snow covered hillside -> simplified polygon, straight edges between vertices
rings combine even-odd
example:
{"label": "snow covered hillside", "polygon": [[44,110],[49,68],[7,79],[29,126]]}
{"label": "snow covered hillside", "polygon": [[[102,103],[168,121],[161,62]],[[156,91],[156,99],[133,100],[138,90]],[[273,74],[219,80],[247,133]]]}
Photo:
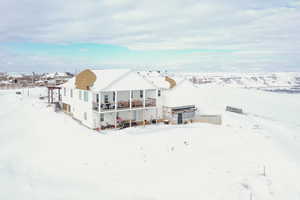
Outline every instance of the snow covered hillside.
{"label": "snow covered hillside", "polygon": [[254,88],[267,90],[284,89],[288,89],[293,90],[300,91],[300,72],[288,72],[266,73],[225,73],[221,72],[217,73],[173,73],[164,72],[150,71],[140,73],[146,77],[164,76],[167,75],[179,80],[183,78],[190,79],[193,83],[201,85],[202,84],[209,84],[221,86],[225,86],[241,88]]}
{"label": "snow covered hillside", "polygon": [[[31,89],[22,91],[24,95],[17,95],[14,90],[0,91],[0,200],[30,200],[34,199],[53,200],[77,200],[96,199],[129,200],[161,200],[204,199],[215,200],[219,199],[242,200],[280,200],[284,199],[295,200],[300,199],[300,123],[298,119],[300,111],[300,95],[273,93],[260,91],[202,85],[196,89],[186,88],[186,91],[193,90],[201,113],[222,114],[224,123],[220,126],[205,124],[171,125],[155,125],[103,132],[99,133],[82,126],[63,113],[55,113],[51,107],[47,107],[46,102],[38,99],[40,95],[46,93],[45,89]],[[247,114],[240,115],[223,111],[227,105],[242,107]]]}

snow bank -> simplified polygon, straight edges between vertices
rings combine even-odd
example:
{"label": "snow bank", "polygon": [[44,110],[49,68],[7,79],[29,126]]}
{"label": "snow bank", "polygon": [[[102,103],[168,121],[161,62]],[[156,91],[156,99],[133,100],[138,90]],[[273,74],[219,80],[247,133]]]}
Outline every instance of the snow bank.
{"label": "snow bank", "polygon": [[[247,90],[249,94],[247,99],[247,92],[242,90],[229,91],[217,89],[199,88],[198,99],[203,111],[210,111],[223,112],[225,105],[229,104],[240,106],[252,115],[239,115],[232,113],[224,113],[224,124],[220,126],[201,124],[180,125],[176,126],[157,125],[97,133],[82,126],[67,116],[61,113],[55,113],[42,101],[38,100],[38,96],[45,91],[41,89],[32,90],[29,97],[24,93],[20,96],[13,91],[0,91],[0,199],[20,200],[41,199],[45,200],[62,199],[126,199],[131,200],[158,199],[232,199],[258,200],[277,199],[300,199],[300,187],[297,183],[300,177],[299,168],[299,128],[291,121],[275,121],[260,116],[269,116],[273,119],[277,119],[277,113],[287,113],[286,109],[275,107],[273,112],[266,112],[274,106],[277,99],[282,104],[290,104],[286,107],[298,112],[299,108],[294,95],[285,96],[281,94],[257,93]],[[264,106],[260,102],[270,103]]]}

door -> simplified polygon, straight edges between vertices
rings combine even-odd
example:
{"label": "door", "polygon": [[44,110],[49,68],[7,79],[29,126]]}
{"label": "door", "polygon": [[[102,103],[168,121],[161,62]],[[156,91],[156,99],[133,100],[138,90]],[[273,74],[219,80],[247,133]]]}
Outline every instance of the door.
{"label": "door", "polygon": [[182,113],[178,113],[178,119],[177,123],[180,124],[182,124]]}

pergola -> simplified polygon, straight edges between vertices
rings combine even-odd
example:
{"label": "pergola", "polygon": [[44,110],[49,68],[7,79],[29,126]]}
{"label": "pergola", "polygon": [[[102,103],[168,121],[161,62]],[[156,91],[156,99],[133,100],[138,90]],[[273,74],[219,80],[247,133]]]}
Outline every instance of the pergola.
{"label": "pergola", "polygon": [[58,101],[61,101],[61,95],[60,93],[61,87],[55,86],[47,86],[48,92],[48,103],[52,103],[51,104],[55,103],[54,100],[54,92],[52,91],[57,90],[58,90]]}

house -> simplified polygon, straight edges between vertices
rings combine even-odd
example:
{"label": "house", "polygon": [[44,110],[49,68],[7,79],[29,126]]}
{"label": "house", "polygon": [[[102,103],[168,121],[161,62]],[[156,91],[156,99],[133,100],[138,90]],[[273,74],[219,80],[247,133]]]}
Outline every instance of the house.
{"label": "house", "polygon": [[102,129],[122,127],[141,125],[155,123],[159,120],[162,120],[162,96],[160,88],[156,86],[148,80],[134,71],[125,69],[111,70],[90,70],[88,69],[81,72],[64,84],[62,86],[62,107],[64,111],[83,124],[92,129]]}
{"label": "house", "polygon": [[90,128],[100,130],[115,128],[121,128],[163,122],[170,124],[182,124],[194,122],[203,122],[217,124],[221,124],[221,116],[211,115],[201,115],[197,114],[197,108],[195,104],[195,94],[198,92],[191,82],[185,79],[176,82],[175,80],[167,76],[157,75],[147,75],[127,69],[109,70],[92,70],[88,69],[81,72],[60,87],[62,91],[61,100],[61,106],[64,112],[70,115],[75,119]]}

